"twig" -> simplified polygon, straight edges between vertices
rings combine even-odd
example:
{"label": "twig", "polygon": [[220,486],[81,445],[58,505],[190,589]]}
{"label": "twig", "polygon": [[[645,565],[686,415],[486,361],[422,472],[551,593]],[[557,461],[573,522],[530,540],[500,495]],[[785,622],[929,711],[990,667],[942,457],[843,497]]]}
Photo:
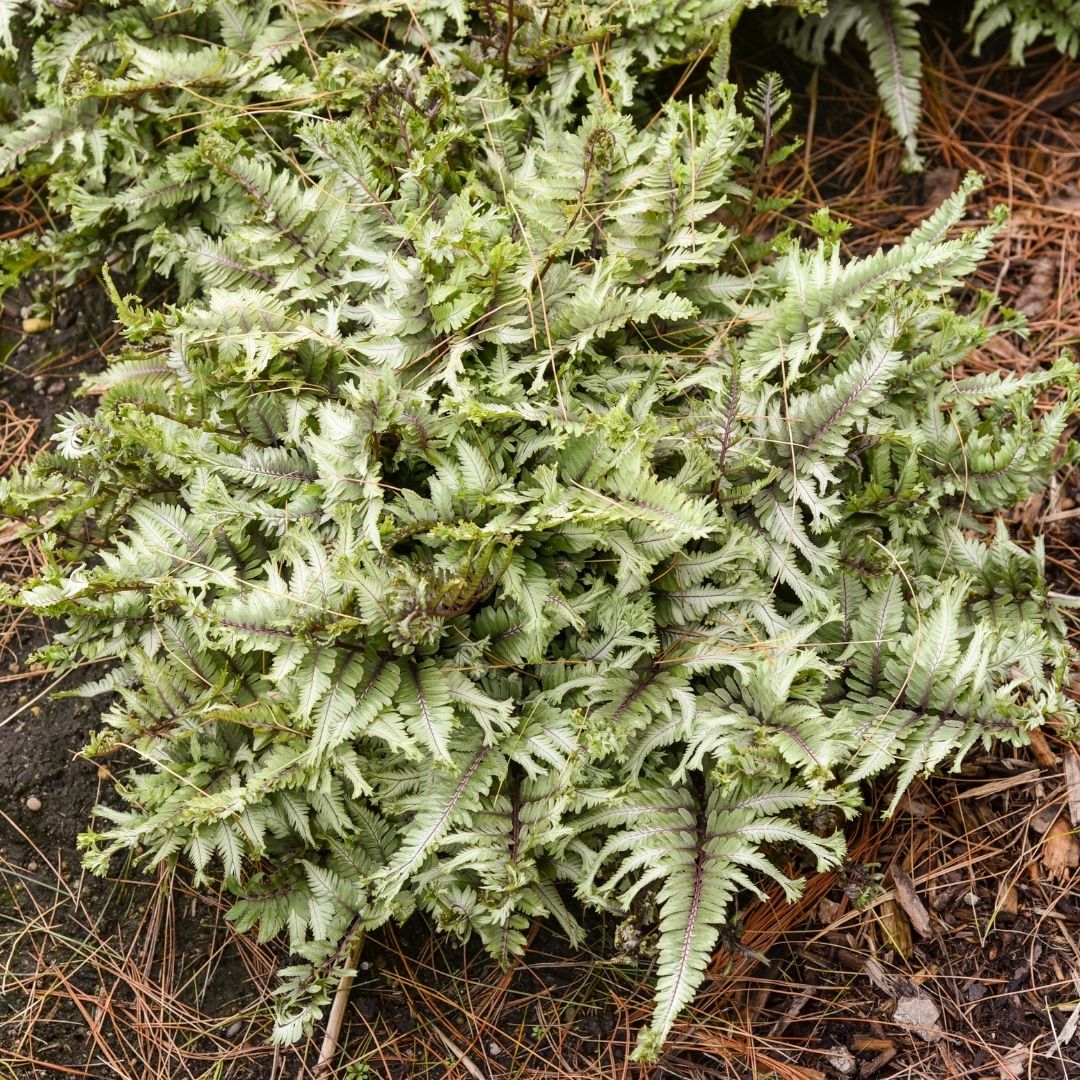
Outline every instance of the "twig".
{"label": "twig", "polygon": [[358,962],[364,939],[364,934],[361,930],[350,947],[346,959],[347,971],[342,977],[335,995],[315,1071],[315,1076],[323,1076],[329,1071],[336,1055],[345,1012],[354,979],[354,970]]}

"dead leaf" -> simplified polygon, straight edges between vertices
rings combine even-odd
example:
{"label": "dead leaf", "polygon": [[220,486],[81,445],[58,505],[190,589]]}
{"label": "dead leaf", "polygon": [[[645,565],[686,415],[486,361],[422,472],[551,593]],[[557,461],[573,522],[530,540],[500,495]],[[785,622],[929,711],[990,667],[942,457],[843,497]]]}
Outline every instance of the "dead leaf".
{"label": "dead leaf", "polygon": [[927,207],[934,208],[939,206],[951,195],[955,192],[960,182],[960,170],[953,168],[941,167],[928,170],[923,173],[923,201]]}
{"label": "dead leaf", "polygon": [[1058,269],[1056,260],[1048,258],[1035,260],[1032,266],[1032,271],[1025,285],[1012,306],[1028,317],[1034,317],[1040,314],[1053,298],[1056,288]]}
{"label": "dead leaf", "polygon": [[1019,910],[1018,895],[1014,884],[1002,878],[999,884],[997,897],[995,905],[996,910],[1011,915],[1016,915]]}
{"label": "dead leaf", "polygon": [[1046,833],[1041,850],[1041,862],[1051,878],[1057,879],[1066,878],[1080,865],[1080,843],[1066,822],[1060,816]]}
{"label": "dead leaf", "polygon": [[910,921],[911,927],[920,937],[926,938],[931,936],[932,928],[929,913],[917,893],[913,882],[906,872],[898,866],[894,865],[889,872],[895,891],[897,901],[903,909]]}
{"label": "dead leaf", "polygon": [[999,1062],[999,1074],[1000,1080],[1019,1080],[1027,1074],[1027,1068],[1030,1057],[1029,1047],[1024,1044],[1017,1044],[1006,1053]]}
{"label": "dead leaf", "polygon": [[893,1022],[911,1031],[927,1042],[933,1043],[943,1038],[944,1033],[939,1024],[940,1010],[934,1001],[927,997],[920,995],[900,998],[893,1013]]}
{"label": "dead leaf", "polygon": [[13,521],[9,521],[4,523],[0,524],[0,546],[8,544],[20,539],[26,531],[26,525],[22,523]]}

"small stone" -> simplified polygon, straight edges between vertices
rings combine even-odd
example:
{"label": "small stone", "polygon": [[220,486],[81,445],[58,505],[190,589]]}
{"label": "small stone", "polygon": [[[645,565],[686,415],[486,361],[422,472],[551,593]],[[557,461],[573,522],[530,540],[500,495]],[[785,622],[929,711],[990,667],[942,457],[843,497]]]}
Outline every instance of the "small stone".
{"label": "small stone", "polygon": [[491,1057],[496,1058],[502,1054],[503,1049],[499,1043],[495,1041],[490,1041],[488,1047],[488,1052]]}
{"label": "small stone", "polygon": [[893,1013],[893,1021],[899,1025],[912,1031],[927,1042],[936,1042],[945,1035],[939,1024],[940,1012],[938,1007],[930,998],[919,995],[900,998]]}
{"label": "small stone", "polygon": [[20,319],[26,319],[32,315],[32,311],[31,307],[25,305],[20,308]]}
{"label": "small stone", "polygon": [[28,863],[26,868],[29,873],[33,873],[37,871],[38,865],[35,860]]}
{"label": "small stone", "polygon": [[42,808],[42,803],[40,799],[35,796],[31,796],[26,799],[25,803],[26,809],[32,812],[39,812]]}
{"label": "small stone", "polygon": [[61,393],[63,393],[67,385],[65,381],[61,379],[57,379],[50,383],[46,389],[46,393],[50,396],[55,396]]}
{"label": "small stone", "polygon": [[857,1063],[855,1057],[847,1047],[836,1046],[829,1053],[826,1059],[829,1065],[842,1076],[849,1077],[855,1074]]}

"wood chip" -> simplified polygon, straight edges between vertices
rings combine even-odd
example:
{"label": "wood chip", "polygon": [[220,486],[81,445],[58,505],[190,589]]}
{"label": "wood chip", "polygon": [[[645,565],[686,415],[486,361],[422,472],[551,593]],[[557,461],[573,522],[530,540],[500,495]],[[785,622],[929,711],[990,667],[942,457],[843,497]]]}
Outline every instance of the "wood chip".
{"label": "wood chip", "polygon": [[1073,827],[1080,827],[1080,758],[1075,747],[1069,747],[1064,756],[1064,772],[1070,817]]}
{"label": "wood chip", "polygon": [[878,1052],[890,1049],[895,1049],[895,1045],[892,1040],[885,1038],[873,1036],[855,1036],[852,1041],[853,1050],[860,1053]]}
{"label": "wood chip", "polygon": [[1041,730],[1036,729],[1029,732],[1029,741],[1033,756],[1040,765],[1051,769],[1057,765],[1057,757],[1050,747],[1045,736]]}
{"label": "wood chip", "polygon": [[818,905],[817,914],[818,921],[823,925],[827,926],[832,923],[839,913],[840,908],[840,904],[826,896],[822,898]]}
{"label": "wood chip", "polygon": [[1040,835],[1045,834],[1059,817],[1061,808],[1058,806],[1044,806],[1039,811],[1032,815],[1029,822],[1032,829]]}
{"label": "wood chip", "polygon": [[878,920],[885,942],[905,959],[910,958],[913,950],[912,927],[901,906],[893,898],[885,898],[879,907]]}
{"label": "wood chip", "polygon": [[869,957],[863,965],[863,970],[873,984],[887,994],[891,995],[894,991],[894,983],[891,977],[887,975],[879,961],[873,957]]}
{"label": "wood chip", "polygon": [[1067,879],[1080,864],[1080,844],[1068,824],[1060,816],[1047,832],[1041,847],[1041,863],[1052,879]]}
{"label": "wood chip", "polygon": [[871,1077],[879,1070],[896,1056],[897,1050],[893,1045],[881,1051],[875,1058],[863,1065],[859,1075],[864,1078]]}
{"label": "wood chip", "polygon": [[914,883],[908,874],[898,866],[894,865],[890,870],[890,875],[895,891],[897,901],[909,919],[912,929],[922,938],[929,938],[933,932],[929,913],[917,893]]}

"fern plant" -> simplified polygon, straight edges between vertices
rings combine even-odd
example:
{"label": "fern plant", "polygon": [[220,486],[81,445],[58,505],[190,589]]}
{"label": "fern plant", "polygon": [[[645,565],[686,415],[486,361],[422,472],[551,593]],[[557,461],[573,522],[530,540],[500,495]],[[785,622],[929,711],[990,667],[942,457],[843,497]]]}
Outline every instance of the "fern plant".
{"label": "fern plant", "polygon": [[[924,163],[918,149],[918,131],[922,102],[922,63],[918,25],[920,10],[927,0],[828,0],[828,7],[804,17],[788,12],[781,18],[779,37],[799,55],[818,66],[825,63],[827,52],[840,53],[852,29],[865,47],[885,112],[904,145],[904,168],[909,171],[920,171]],[[1010,34],[1010,53],[1014,63],[1023,65],[1026,49],[1041,37],[1051,38],[1061,53],[1075,57],[1080,46],[1080,4],[1074,0],[974,0],[966,28],[973,36],[973,51],[977,56],[990,35],[1007,28]]]}
{"label": "fern plant", "polygon": [[[266,151],[299,150],[294,131],[307,118],[350,114],[364,100],[363,77],[390,48],[423,54],[468,79],[491,67],[523,91],[542,77],[553,104],[570,107],[600,88],[622,110],[642,110],[657,71],[675,64],[699,61],[724,45],[742,10],[775,0],[649,0],[612,4],[606,0],[521,0],[514,4],[466,4],[458,0],[374,0],[345,4],[329,0],[96,0],[71,6],[44,0],[0,0],[0,48],[12,63],[6,94],[14,105],[0,130],[0,174],[48,181],[50,210],[64,225],[41,238],[0,245],[0,268],[48,264],[64,283],[106,259],[146,280],[152,272],[170,274],[172,254],[154,243],[154,231],[181,220],[212,236],[219,230],[209,167],[193,146],[200,132],[217,128]],[[400,110],[418,106],[398,98]]]}
{"label": "fern plant", "polygon": [[1007,29],[1010,36],[1010,53],[1014,63],[1023,64],[1026,50],[1040,38],[1050,38],[1061,53],[1075,58],[1080,47],[1080,4],[1073,0],[975,0],[968,26],[974,37],[974,50],[977,56],[984,42],[995,32]]}
{"label": "fern plant", "polygon": [[[133,750],[139,760],[82,841],[92,870],[131,850],[148,866],[180,858],[236,896],[230,918],[267,939],[285,933],[298,963],[282,972],[278,1038],[311,1030],[361,932],[421,908],[448,932],[477,936],[503,964],[523,951],[530,919],[551,916],[577,941],[579,903],[618,913],[647,892],[658,904],[656,1011],[638,1053],[652,1059],[700,983],[722,928],[749,895],[796,895],[804,872],[838,864],[845,848],[837,823],[859,810],[864,780],[893,776],[895,801],[912,780],[995,740],[1022,744],[1033,726],[1073,715],[1063,689],[1070,657],[1037,546],[1025,552],[989,517],[1043,484],[1080,389],[1068,358],[1029,378],[954,376],[954,368],[989,336],[990,297],[961,313],[952,295],[987,251],[1001,220],[957,231],[974,178],[894,249],[847,261],[827,212],[767,243],[741,234],[761,209],[756,172],[775,159],[787,95],[770,76],[740,106],[727,83],[650,118],[611,94],[627,67],[606,67],[590,43],[547,39],[543,74],[527,73],[517,33],[450,45],[455,28],[430,14],[399,37],[431,32],[431,52],[392,48],[379,60],[363,40],[318,56],[307,34],[295,85],[251,122],[226,103],[146,166],[146,176],[190,187],[153,199],[106,137],[125,110],[114,103],[90,121],[105,162],[97,195],[71,176],[56,185],[72,205],[72,230],[55,241],[100,252],[106,223],[127,222],[129,245],[179,285],[177,303],[156,309],[114,294],[128,345],[89,386],[99,404],[64,416],[51,450],[0,489],[3,510],[45,541],[48,565],[15,601],[64,625],[40,658],[59,667],[96,660],[109,672],[75,693],[106,697],[91,755]],[[161,84],[135,59],[118,75],[175,120],[192,84]],[[187,42],[168,45],[168,63],[195,71]],[[355,12],[335,7],[329,41]],[[176,17],[218,19],[225,5]],[[158,119],[132,118],[136,140]],[[312,80],[303,108],[287,96]]]}
{"label": "fern plant", "polygon": [[904,145],[904,168],[913,171],[921,170],[923,162],[918,150],[918,127],[921,114],[921,92],[922,69],[918,30],[918,10],[927,0],[830,0],[827,10],[803,19],[787,18],[781,22],[781,39],[803,58],[818,65],[824,64],[828,50],[838,54],[853,29],[865,47],[885,112]]}

